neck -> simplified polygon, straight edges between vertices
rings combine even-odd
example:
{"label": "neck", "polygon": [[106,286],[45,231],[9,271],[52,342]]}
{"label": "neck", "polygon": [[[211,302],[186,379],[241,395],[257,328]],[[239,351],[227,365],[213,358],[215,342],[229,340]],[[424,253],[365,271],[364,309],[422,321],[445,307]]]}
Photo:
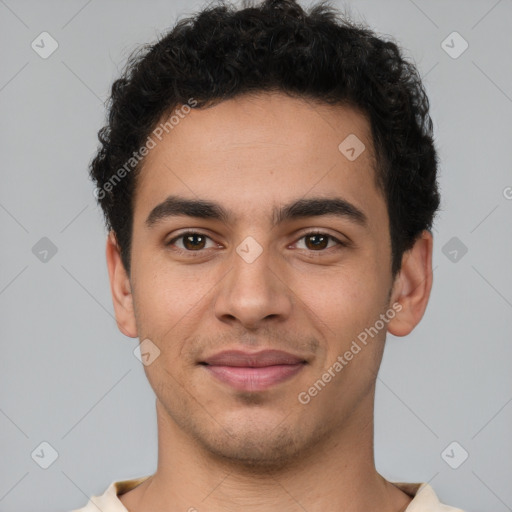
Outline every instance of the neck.
{"label": "neck", "polygon": [[248,512],[273,512],[278,509],[283,512],[333,510],[341,512],[364,512],[377,509],[383,512],[402,512],[412,499],[378,474],[375,468],[373,450],[373,395],[366,398],[372,402],[354,413],[349,424],[330,433],[326,432],[325,436],[305,453],[300,453],[300,460],[292,461],[285,467],[276,468],[244,466],[241,462],[224,459],[207,452],[198,442],[178,427],[157,400],[158,435],[159,439],[158,465],[156,473],[131,491],[120,497],[122,504],[131,512],[146,512],[157,510],[164,512],[184,511],[233,512],[243,509]]}

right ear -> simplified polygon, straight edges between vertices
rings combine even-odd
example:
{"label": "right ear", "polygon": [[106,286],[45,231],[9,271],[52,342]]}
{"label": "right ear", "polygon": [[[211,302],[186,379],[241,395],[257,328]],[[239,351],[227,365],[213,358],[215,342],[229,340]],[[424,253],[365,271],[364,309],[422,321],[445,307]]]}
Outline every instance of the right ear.
{"label": "right ear", "polygon": [[113,231],[110,231],[106,244],[106,257],[110,282],[110,286],[117,325],[120,331],[127,336],[133,338],[137,338],[137,333],[130,280],[122,262],[119,245]]}

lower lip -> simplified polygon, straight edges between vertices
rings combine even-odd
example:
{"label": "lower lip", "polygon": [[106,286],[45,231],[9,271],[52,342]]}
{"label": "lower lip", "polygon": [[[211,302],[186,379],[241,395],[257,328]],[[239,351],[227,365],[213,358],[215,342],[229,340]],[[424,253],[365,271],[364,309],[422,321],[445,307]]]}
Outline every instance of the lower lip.
{"label": "lower lip", "polygon": [[205,365],[206,369],[219,380],[230,385],[236,389],[242,391],[261,391],[290,378],[299,372],[304,367],[304,363],[276,365],[263,367],[245,367],[223,366]]}

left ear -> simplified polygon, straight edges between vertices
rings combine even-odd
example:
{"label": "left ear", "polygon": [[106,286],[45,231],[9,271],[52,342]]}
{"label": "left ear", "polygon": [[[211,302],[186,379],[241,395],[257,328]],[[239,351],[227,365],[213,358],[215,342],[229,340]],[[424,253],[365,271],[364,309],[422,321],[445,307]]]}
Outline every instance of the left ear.
{"label": "left ear", "polygon": [[399,303],[401,308],[394,318],[388,322],[388,331],[395,336],[404,336],[410,333],[422,318],[426,309],[430,295],[433,280],[432,265],[433,237],[429,231],[424,230],[415,242],[412,248],[403,255],[401,268],[394,281],[391,297],[391,304]]}

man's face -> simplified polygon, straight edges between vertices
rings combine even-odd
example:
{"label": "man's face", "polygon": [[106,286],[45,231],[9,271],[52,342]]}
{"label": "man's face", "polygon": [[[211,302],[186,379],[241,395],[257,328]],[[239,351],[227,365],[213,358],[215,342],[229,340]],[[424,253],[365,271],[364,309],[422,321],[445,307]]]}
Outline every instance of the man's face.
{"label": "man's face", "polygon": [[[359,112],[347,107],[327,107],[278,94],[238,97],[208,109],[193,110],[149,152],[138,182],[135,200],[130,280],[137,336],[142,340],[149,338],[161,353],[145,370],[159,403],[159,412],[210,453],[258,465],[285,464],[347,428],[364,428],[372,418],[374,385],[384,346],[385,328],[362,344],[357,336],[372,326],[391,307],[391,251],[386,204],[381,192],[376,188],[369,124]],[[243,389],[221,380],[203,363],[212,355],[231,348],[255,353],[266,348],[286,351],[306,361],[293,376],[262,388],[249,380]],[[146,221],[152,210],[171,196],[217,203],[230,215],[228,219],[192,217],[185,215],[161,217],[149,227]],[[314,199],[344,200],[365,215],[334,214],[279,218],[273,213],[295,201]],[[315,395],[307,392],[352,346],[354,339],[361,348]],[[353,134],[367,147],[354,161],[351,148],[354,144]],[[349,147],[337,148],[351,134]],[[196,236],[177,238],[191,231]]]}

